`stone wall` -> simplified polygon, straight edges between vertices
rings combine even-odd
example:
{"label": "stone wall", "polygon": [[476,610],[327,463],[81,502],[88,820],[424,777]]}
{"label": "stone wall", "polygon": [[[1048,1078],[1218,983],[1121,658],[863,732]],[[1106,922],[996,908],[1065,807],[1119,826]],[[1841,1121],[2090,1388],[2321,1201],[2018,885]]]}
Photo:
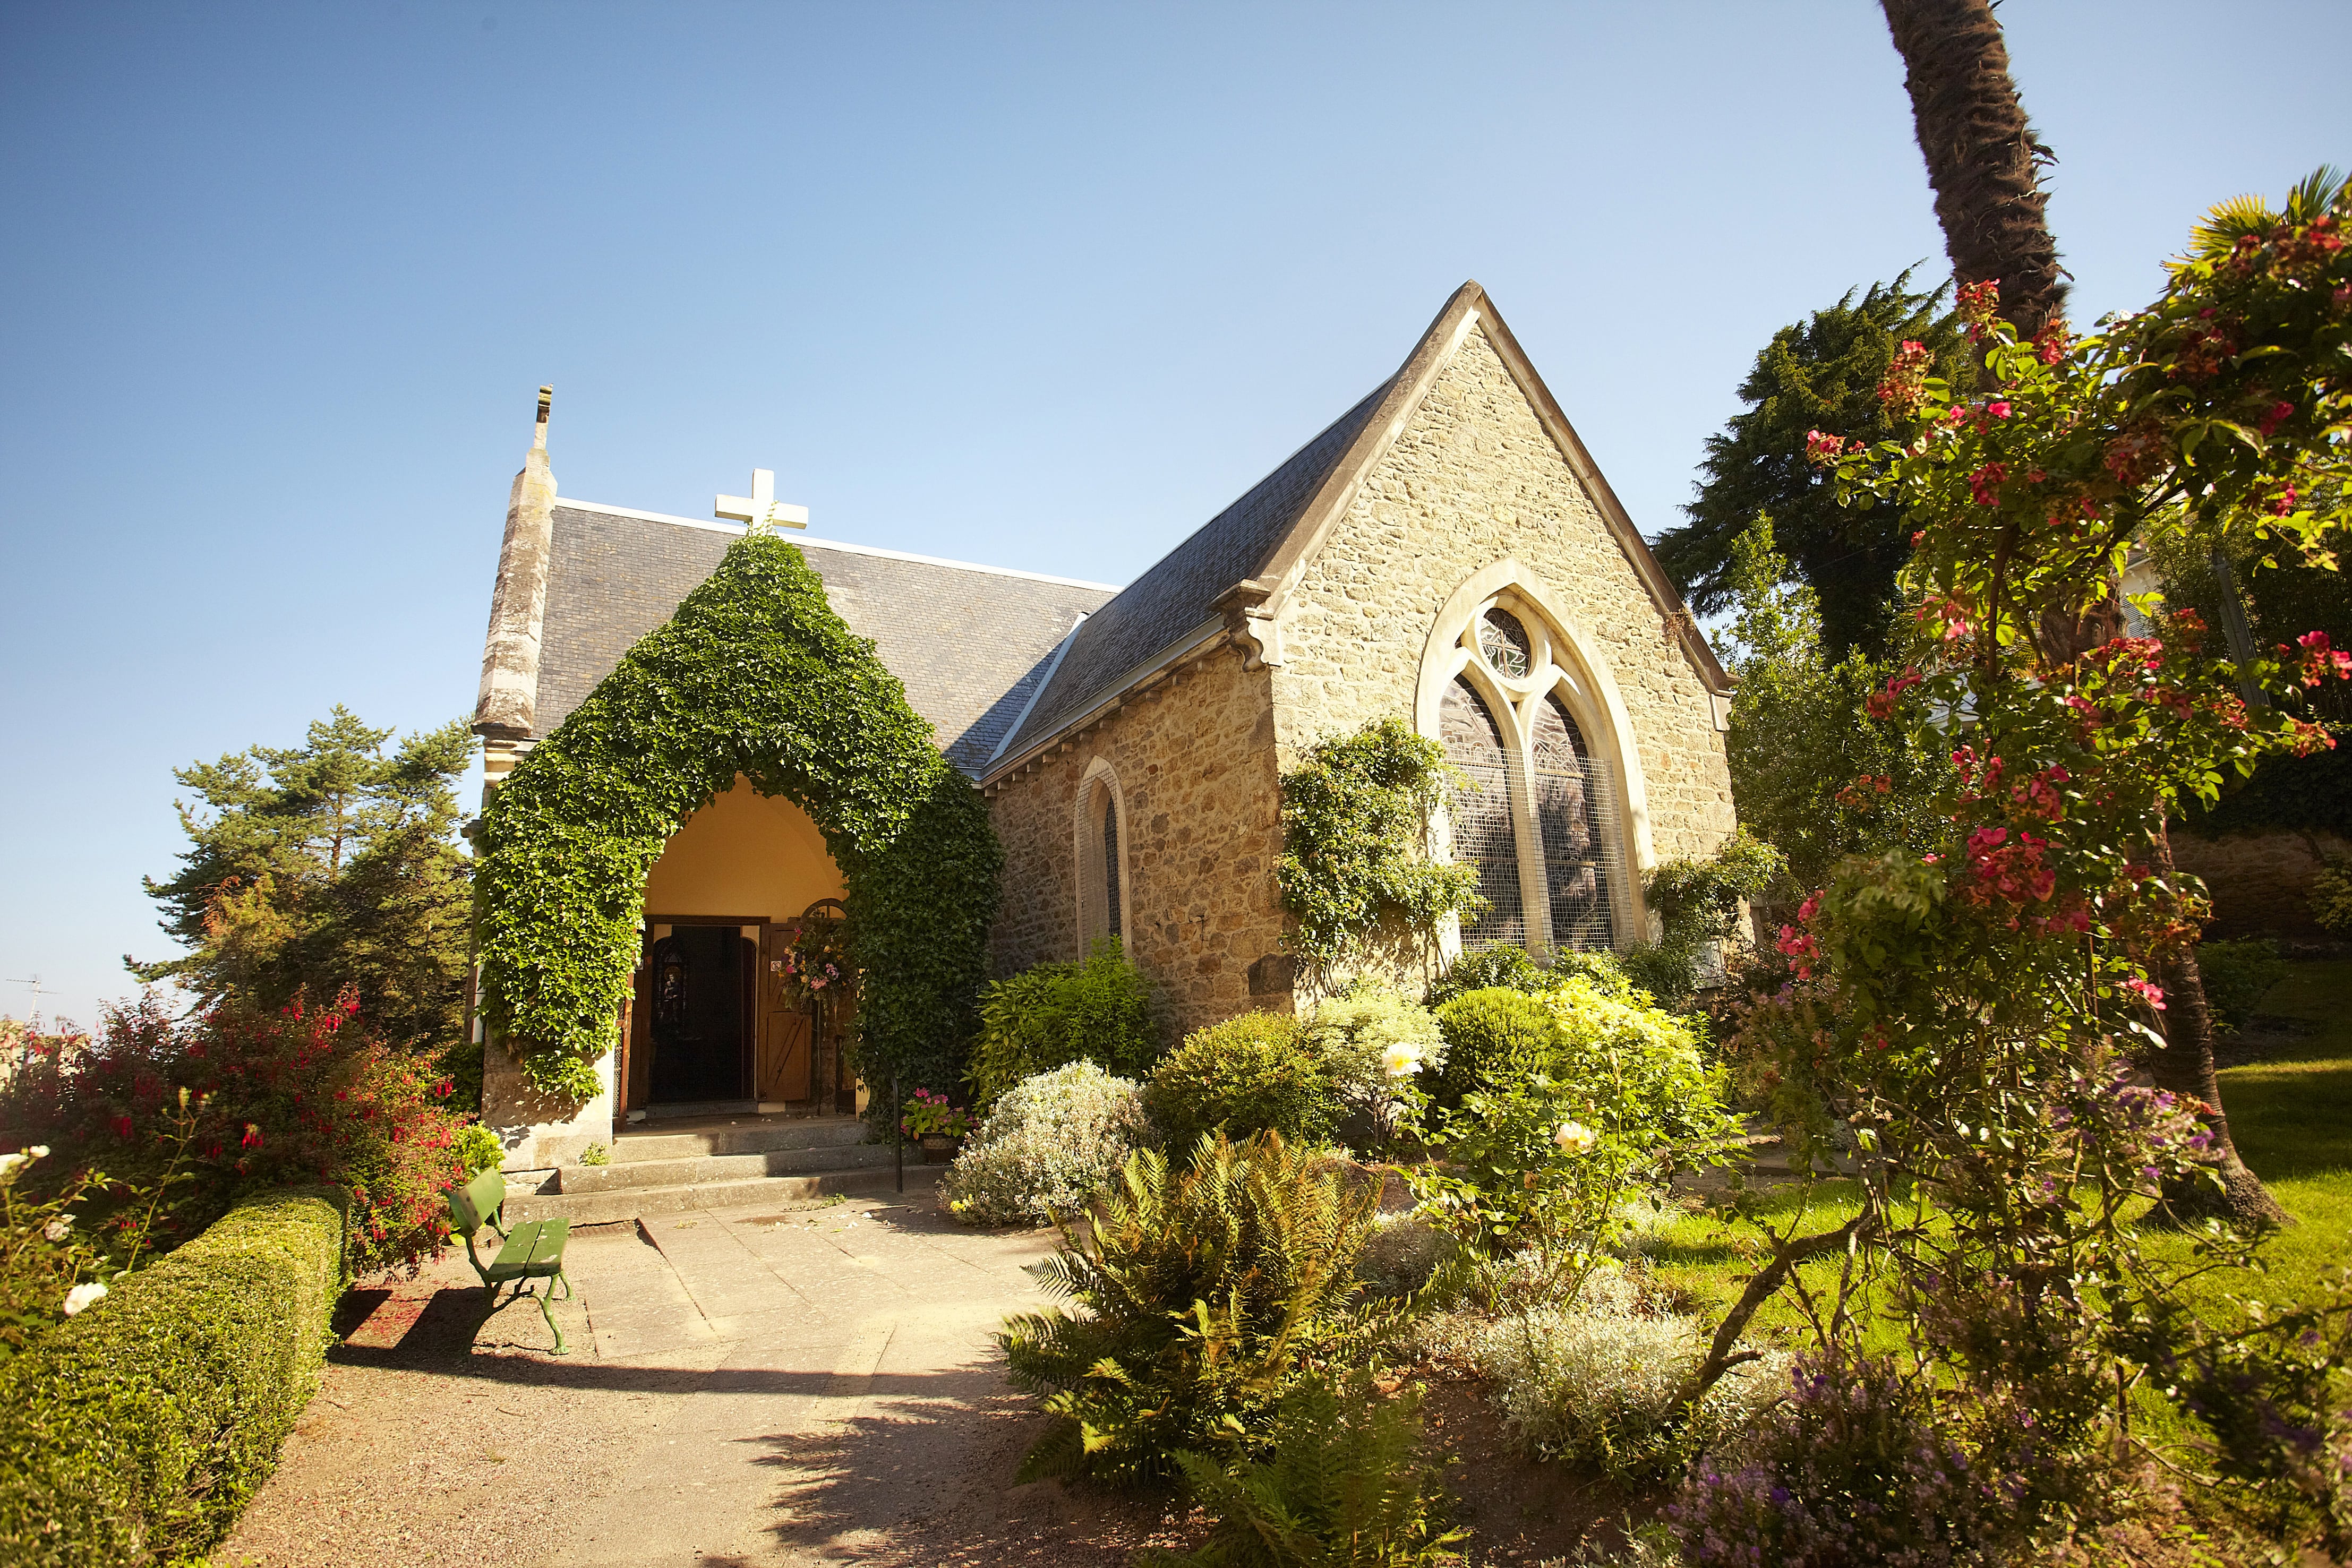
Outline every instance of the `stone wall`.
{"label": "stone wall", "polygon": [[1637,736],[1654,854],[1660,860],[1710,854],[1735,826],[1724,745],[1706,689],[1599,512],[1482,329],[1474,329],[1306,570],[1283,612],[1284,664],[1274,674],[1275,713],[1284,768],[1312,741],[1390,715],[1412,721],[1420,667],[1440,608],[1469,577],[1507,555],[1540,575],[1611,669]]}
{"label": "stone wall", "polygon": [[2331,940],[2312,917],[2308,903],[2313,878],[2326,858],[2352,855],[2352,843],[2328,831],[2282,831],[2230,834],[2210,840],[2176,827],[2170,841],[2178,868],[2204,879],[2212,903],[2212,918],[2205,935],[2214,938],[2272,936],[2307,940]]}
{"label": "stone wall", "polygon": [[1001,977],[1041,962],[1079,956],[1076,852],[1078,791],[1097,757],[1110,764],[1125,801],[1128,945],[1132,958],[1152,980],[1170,1042],[1186,1031],[1254,1008],[1287,1011],[1292,998],[1280,942],[1283,920],[1275,873],[1279,851],[1279,801],[1267,672],[1246,672],[1242,651],[1222,643],[1045,759],[1037,769],[1005,781],[992,798],[992,820],[1006,853],[1003,905],[993,934],[992,967]]}

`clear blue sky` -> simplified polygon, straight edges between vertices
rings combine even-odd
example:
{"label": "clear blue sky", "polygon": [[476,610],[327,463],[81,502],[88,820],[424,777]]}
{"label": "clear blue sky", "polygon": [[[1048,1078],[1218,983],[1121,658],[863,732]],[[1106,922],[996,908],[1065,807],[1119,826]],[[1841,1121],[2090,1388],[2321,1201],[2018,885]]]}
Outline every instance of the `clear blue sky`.
{"label": "clear blue sky", "polygon": [[[1848,288],[1942,256],[1895,57],[1872,4],[516,5],[38,5],[0,9],[0,278],[6,291],[0,480],[8,611],[0,623],[0,979],[42,977],[44,1010],[82,1018],[131,988],[119,956],[168,952],[138,881],[173,864],[173,766],[260,742],[288,744],[335,702],[405,730],[470,712],[508,485],[527,444],[534,388],[556,385],[551,461],[564,495],[698,517],[765,465],[824,537],[1117,582],[1129,580],[1391,370],[1456,284],[1486,283],[1644,530],[1670,526],[1746,366],[1771,329]],[[2028,108],[2059,156],[2051,214],[2084,319],[2152,296],[2164,256],[2207,204],[2352,159],[2352,100],[2323,83],[2352,52],[2352,6],[2012,1],[2001,9]],[[0,1008],[22,1017],[35,997],[9,983]]]}

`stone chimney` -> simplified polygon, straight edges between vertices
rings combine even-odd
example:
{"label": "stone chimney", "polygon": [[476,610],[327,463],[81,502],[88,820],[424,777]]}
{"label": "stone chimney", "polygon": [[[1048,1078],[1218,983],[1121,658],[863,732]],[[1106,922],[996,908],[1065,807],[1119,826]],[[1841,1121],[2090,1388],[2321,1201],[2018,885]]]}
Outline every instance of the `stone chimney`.
{"label": "stone chimney", "polygon": [[552,387],[540,388],[534,441],[512,487],[484,654],[480,685],[473,728],[484,740],[492,784],[509,769],[535,733],[535,709],[556,486],[545,450]]}

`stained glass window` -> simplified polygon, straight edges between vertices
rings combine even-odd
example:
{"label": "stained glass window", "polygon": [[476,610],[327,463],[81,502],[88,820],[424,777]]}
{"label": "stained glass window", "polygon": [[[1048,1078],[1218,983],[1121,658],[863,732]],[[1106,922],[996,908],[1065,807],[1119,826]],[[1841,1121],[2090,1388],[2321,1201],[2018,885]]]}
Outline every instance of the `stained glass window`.
{"label": "stained glass window", "polygon": [[1525,946],[1527,930],[1514,823],[1516,815],[1511,770],[1499,727],[1483,700],[1466,682],[1457,676],[1440,705],[1440,738],[1448,760],[1464,772],[1467,780],[1453,800],[1453,851],[1455,860],[1478,866],[1478,893],[1490,903],[1487,910],[1465,924],[1462,935],[1465,951],[1507,945]]}
{"label": "stained glass window", "polygon": [[1509,679],[1523,679],[1529,672],[1532,657],[1532,643],[1522,622],[1508,612],[1498,608],[1489,610],[1479,623],[1479,648],[1495,670]]}
{"label": "stained glass window", "polygon": [[1120,873],[1121,862],[1116,800],[1108,789],[1099,791],[1103,815],[1102,838],[1104,852],[1104,881],[1108,935],[1115,938],[1122,936],[1121,925]]}
{"label": "stained glass window", "polygon": [[1537,825],[1543,850],[1545,876],[1553,941],[1559,947],[1583,949],[1610,946],[1612,941],[1612,881],[1618,857],[1609,852],[1614,816],[1606,769],[1590,752],[1580,730],[1556,695],[1547,698],[1537,712],[1533,747]]}

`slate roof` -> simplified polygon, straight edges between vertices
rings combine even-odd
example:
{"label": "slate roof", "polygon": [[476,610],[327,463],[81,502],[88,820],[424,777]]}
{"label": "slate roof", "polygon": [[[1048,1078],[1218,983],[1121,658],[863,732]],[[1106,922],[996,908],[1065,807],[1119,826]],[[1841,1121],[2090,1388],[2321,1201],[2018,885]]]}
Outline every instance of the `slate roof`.
{"label": "slate roof", "polygon": [[1166,654],[1195,640],[1223,621],[1213,604],[1228,589],[1258,575],[1270,561],[1378,408],[1391,382],[1385,382],[1087,619],[1052,674],[1046,689],[1003,751],[1007,758],[1115,694]]}
{"label": "slate roof", "polygon": [[[911,706],[934,726],[940,745],[958,768],[977,779],[1077,617],[1111,600],[1115,590],[813,539],[790,538],[824,581],[828,600],[853,632],[873,640],[884,664],[903,682]],[[539,735],[548,734],[587,696],[636,642],[668,621],[684,598],[709,576],[741,531],[573,504],[555,502],[535,716]]]}

